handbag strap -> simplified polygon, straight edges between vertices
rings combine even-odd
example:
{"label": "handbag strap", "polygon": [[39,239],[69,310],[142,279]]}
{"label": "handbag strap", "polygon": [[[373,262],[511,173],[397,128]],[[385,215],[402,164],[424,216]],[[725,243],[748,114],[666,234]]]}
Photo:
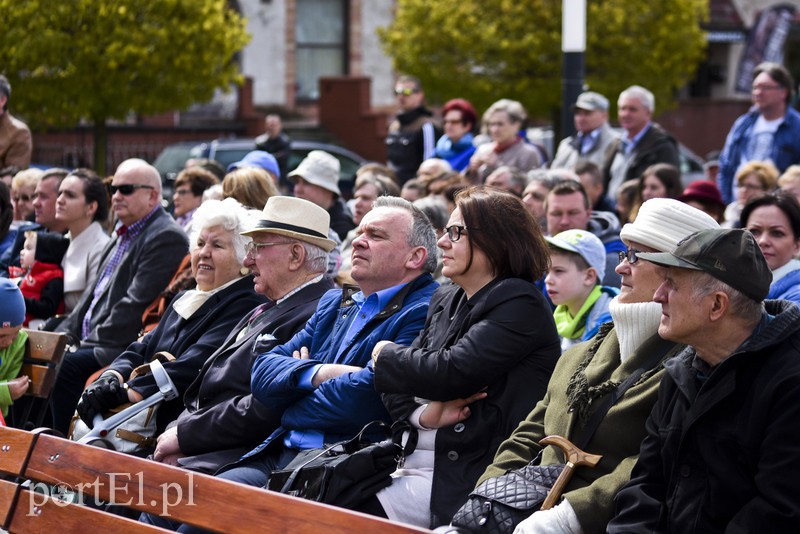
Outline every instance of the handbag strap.
{"label": "handbag strap", "polygon": [[662,339],[662,342],[640,366],[625,380],[621,383],[608,395],[604,398],[603,402],[592,415],[582,432],[579,439],[573,441],[578,448],[584,449],[610,409],[639,378],[646,372],[654,368],[675,345]]}

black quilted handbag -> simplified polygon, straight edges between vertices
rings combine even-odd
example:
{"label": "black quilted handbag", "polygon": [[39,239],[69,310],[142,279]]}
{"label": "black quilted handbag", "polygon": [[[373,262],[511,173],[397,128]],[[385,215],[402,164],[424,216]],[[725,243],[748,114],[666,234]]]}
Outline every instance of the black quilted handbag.
{"label": "black quilted handbag", "polygon": [[538,465],[539,456],[523,468],[510,471],[501,476],[488,479],[478,486],[469,496],[467,501],[453,517],[451,525],[476,533],[499,534],[512,533],[518,524],[540,508],[549,491],[564,468],[564,464],[559,464],[544,466]]}

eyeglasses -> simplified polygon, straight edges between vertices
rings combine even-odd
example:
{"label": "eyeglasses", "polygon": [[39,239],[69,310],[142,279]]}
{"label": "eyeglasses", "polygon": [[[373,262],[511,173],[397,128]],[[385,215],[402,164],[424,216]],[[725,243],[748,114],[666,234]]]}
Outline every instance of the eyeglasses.
{"label": "eyeglasses", "polygon": [[113,196],[118,190],[123,196],[128,196],[132,194],[139,189],[148,189],[152,190],[155,189],[153,186],[141,184],[126,184],[122,185],[110,185],[109,190]]}
{"label": "eyeglasses", "polygon": [[179,189],[174,191],[174,193],[180,196],[184,196],[187,195],[192,194],[192,193],[191,189]]}
{"label": "eyeglasses", "polygon": [[395,88],[394,91],[395,96],[412,96],[410,95],[420,92],[416,89],[412,88]]}
{"label": "eyeglasses", "polygon": [[737,185],[738,188],[749,190],[765,190],[765,188],[760,184],[742,183]]}
{"label": "eyeglasses", "polygon": [[253,257],[257,254],[259,249],[263,247],[267,247],[279,245],[292,244],[292,242],[272,242],[260,243],[252,241],[245,245],[245,249],[246,255],[249,255]]}
{"label": "eyeglasses", "polygon": [[457,242],[464,234],[465,236],[466,227],[461,225],[452,225],[445,228],[448,237],[451,242]]}
{"label": "eyeglasses", "polygon": [[453,124],[457,125],[458,124],[462,124],[465,122],[461,119],[457,119],[453,120],[444,120],[443,123],[444,125]]}
{"label": "eyeglasses", "polygon": [[784,89],[784,87],[779,85],[754,85],[753,84],[752,89],[753,92],[758,91],[779,90]]}
{"label": "eyeglasses", "polygon": [[619,261],[620,263],[627,258],[628,264],[635,264],[639,259],[637,254],[642,252],[632,248],[628,248],[627,251],[622,251],[618,252]]}
{"label": "eyeglasses", "polygon": [[12,197],[14,203],[15,202],[28,202],[34,199],[33,198],[33,197],[29,195],[25,194],[20,194]]}

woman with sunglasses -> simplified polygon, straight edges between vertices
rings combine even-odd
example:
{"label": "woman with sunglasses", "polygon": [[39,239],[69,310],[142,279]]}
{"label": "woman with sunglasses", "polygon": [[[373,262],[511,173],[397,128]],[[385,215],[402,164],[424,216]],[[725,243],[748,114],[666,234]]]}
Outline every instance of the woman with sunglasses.
{"label": "woman with sunglasses", "polygon": [[180,393],[178,398],[161,406],[158,411],[157,432],[161,433],[165,428],[183,409],[182,395],[208,357],[218,348],[244,315],[267,300],[254,291],[253,280],[243,264],[250,238],[240,235],[257,222],[257,214],[252,214],[232,198],[222,201],[207,201],[198,208],[193,217],[193,232],[190,238],[191,270],[198,288],[183,292],[175,297],[156,328],[139,341],[133,343],[113,361],[107,370],[83,392],[77,412],[86,424],[91,426],[94,416],[128,402],[136,402],[157,392],[158,388],[152,375],[141,375],[129,379],[134,369],[151,361],[157,353],[165,351],[176,357],[174,361],[164,363],[164,367]]}
{"label": "woman with sunglasses", "polygon": [[14,211],[13,220],[16,224],[12,224],[12,228],[15,228],[24,221],[28,221],[32,222],[34,217],[34,210],[33,205],[35,189],[41,178],[43,171],[35,168],[31,168],[19,172],[12,178],[11,185],[11,197],[13,204]]}
{"label": "woman with sunglasses", "polygon": [[[563,464],[563,456],[559,448],[539,446],[539,440],[549,435],[560,435],[570,440],[588,453],[602,455],[602,461],[594,468],[577,468],[567,485],[558,505],[548,511],[537,511],[517,526],[517,533],[604,533],[614,511],[613,495],[628,481],[645,433],[645,422],[656,400],[664,362],[684,348],[657,336],[662,306],[652,301],[654,293],[664,278],[655,264],[639,259],[638,253],[671,251],[681,239],[700,230],[719,226],[708,214],[673,199],[657,198],[643,203],[636,220],[624,226],[620,235],[627,248],[621,255],[616,271],[621,277],[620,294],[612,300],[609,309],[614,322],[603,325],[593,339],[570,348],[560,358],[547,388],[547,393],[508,439],[501,444],[493,461],[480,478],[480,482],[525,466],[541,453],[540,465]],[[631,385],[605,412],[592,432],[593,415],[603,408],[620,385],[636,372]]]}
{"label": "woman with sunglasses", "polygon": [[443,251],[443,274],[454,282],[439,289],[431,300],[425,328],[409,347],[381,341],[373,351],[375,386],[394,419],[408,420],[417,430],[419,438],[416,451],[406,458],[405,465],[393,475],[393,484],[380,492],[364,511],[386,515],[392,519],[427,527],[447,524],[493,457],[497,447],[542,397],[561,350],[550,308],[533,282],[543,276],[548,264],[547,246],[537,223],[520,199],[504,191],[474,186],[459,193],[445,233],[437,244]]}

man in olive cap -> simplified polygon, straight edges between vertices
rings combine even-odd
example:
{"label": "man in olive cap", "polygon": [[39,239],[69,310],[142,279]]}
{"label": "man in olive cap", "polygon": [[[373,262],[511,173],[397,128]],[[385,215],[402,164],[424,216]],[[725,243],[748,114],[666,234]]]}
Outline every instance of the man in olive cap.
{"label": "man in olive cap", "polygon": [[647,432],[629,484],[616,495],[617,514],[608,527],[608,532],[795,532],[800,522],[800,447],[800,435],[800,309],[786,301],[764,301],[773,277],[753,236],[743,229],[702,230],[681,241],[671,253],[640,253],[639,258],[659,265],[663,280],[653,297],[662,307],[659,336],[688,346],[666,364],[657,402],[646,423]]}

